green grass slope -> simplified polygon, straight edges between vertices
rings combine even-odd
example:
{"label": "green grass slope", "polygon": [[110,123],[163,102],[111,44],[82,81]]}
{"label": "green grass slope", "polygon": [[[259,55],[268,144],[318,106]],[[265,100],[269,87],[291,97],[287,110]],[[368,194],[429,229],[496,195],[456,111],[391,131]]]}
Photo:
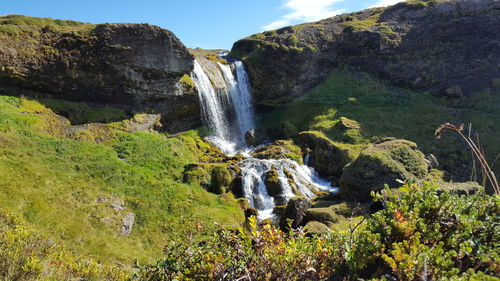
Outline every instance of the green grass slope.
{"label": "green grass slope", "polygon": [[[237,226],[244,219],[238,204],[230,195],[217,196],[206,191],[199,186],[182,183],[182,173],[186,164],[200,161],[200,157],[212,148],[193,131],[173,138],[163,134],[142,132],[130,133],[112,129],[93,132],[107,135],[100,144],[69,139],[64,133],[70,123],[37,102],[13,97],[0,96],[0,206],[22,215],[40,231],[58,239],[71,250],[105,263],[118,262],[129,264],[134,260],[144,261],[153,259],[161,254],[162,247],[171,240],[185,239],[197,225],[202,227],[202,233],[208,233],[215,227],[214,222],[227,226]],[[119,235],[124,216],[130,212],[135,213],[135,223],[130,236]],[[108,126],[119,128],[120,122]]]}
{"label": "green grass slope", "polygon": [[[448,135],[439,141],[434,138],[434,131],[441,124],[446,122],[470,124],[479,134],[487,155],[492,162],[500,152],[500,131],[497,126],[500,120],[500,95],[495,95],[492,91],[499,91],[499,88],[483,92],[468,98],[453,100],[438,98],[426,93],[417,93],[389,86],[373,78],[366,74],[334,70],[324,82],[304,95],[270,113],[259,115],[259,126],[271,132],[278,131],[288,137],[292,137],[300,131],[311,130],[321,131],[335,141],[351,143],[370,143],[384,137],[404,138],[416,142],[425,153],[432,153],[448,157],[442,161],[450,171],[458,160],[468,161],[469,156],[462,141]],[[351,129],[345,130],[346,124],[340,118],[345,117],[359,122],[360,129],[356,125]],[[500,164],[495,166],[495,170],[500,174]]]}

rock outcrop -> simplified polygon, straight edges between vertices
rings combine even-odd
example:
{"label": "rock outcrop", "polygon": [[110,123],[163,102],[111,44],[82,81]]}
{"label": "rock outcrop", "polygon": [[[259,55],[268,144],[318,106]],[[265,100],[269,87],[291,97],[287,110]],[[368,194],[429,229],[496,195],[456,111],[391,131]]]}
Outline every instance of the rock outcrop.
{"label": "rock outcrop", "polygon": [[[168,128],[175,130],[188,128],[200,122],[198,99],[195,94],[186,94],[183,83],[179,82],[183,76],[188,75],[193,68],[194,58],[178,38],[171,32],[156,26],[145,24],[105,24],[95,25],[73,22],[15,16],[2,17],[0,36],[0,91],[9,95],[49,96],[55,98],[111,105],[133,111],[152,111],[162,114],[162,123]],[[50,25],[37,25],[38,21]]]}
{"label": "rock outcrop", "polygon": [[385,183],[392,188],[401,186],[401,181],[424,179],[428,172],[428,164],[423,153],[418,150],[416,144],[412,142],[404,140],[391,140],[372,145],[362,151],[356,160],[344,168],[341,180],[341,192],[347,199],[356,200],[363,202],[368,202],[372,199],[370,195],[370,191],[378,191],[382,189]]}
{"label": "rock outcrop", "polygon": [[308,164],[315,167],[318,172],[324,176],[329,177],[340,178],[341,175],[345,166],[355,160],[363,146],[364,145],[355,145],[335,142],[326,137],[323,133],[314,131],[306,131],[300,133],[297,138],[297,142],[306,149],[310,149],[310,159]]}
{"label": "rock outcrop", "polygon": [[500,34],[497,29],[500,24],[500,2],[492,0],[450,0],[442,1],[428,0],[403,2],[388,8],[376,8],[350,14],[341,15],[313,23],[287,27],[254,35],[240,40],[234,44],[230,55],[243,60],[248,68],[254,91],[255,101],[262,108],[275,106],[299,96],[322,81],[333,67],[344,67],[370,73],[395,85],[419,91],[431,91],[437,95],[455,98],[480,92],[497,84],[500,76]]}

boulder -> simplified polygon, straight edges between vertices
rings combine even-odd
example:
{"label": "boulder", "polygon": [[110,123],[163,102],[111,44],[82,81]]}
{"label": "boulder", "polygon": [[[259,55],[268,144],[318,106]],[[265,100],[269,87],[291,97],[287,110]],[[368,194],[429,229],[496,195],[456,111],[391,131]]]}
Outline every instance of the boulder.
{"label": "boulder", "polygon": [[308,234],[322,234],[330,232],[330,228],[326,225],[320,222],[315,221],[311,221],[307,223],[304,228]]}
{"label": "boulder", "polygon": [[331,176],[339,178],[340,177],[345,166],[353,161],[359,155],[359,151],[363,148],[363,145],[353,145],[335,142],[331,140],[322,133],[314,131],[306,131],[300,133],[296,141],[302,146],[310,149],[311,151],[310,165],[314,166],[319,173],[324,176]]}
{"label": "boulder", "polygon": [[331,209],[333,208],[311,208],[307,210],[307,212],[304,221],[306,223],[311,221],[315,221],[328,225],[336,223],[339,219],[337,214]]}
{"label": "boulder", "polygon": [[362,151],[357,159],[346,167],[343,172],[341,180],[341,192],[347,199],[358,200],[362,202],[371,201],[370,191],[380,191],[386,184],[393,188],[401,185],[400,181],[415,179],[424,179],[428,172],[428,166],[424,154],[417,149],[417,145],[412,142],[404,140],[390,140],[372,145]]}
{"label": "boulder", "polygon": [[303,197],[292,197],[289,201],[284,211],[279,224],[281,229],[287,230],[289,221],[290,220],[292,221],[291,226],[292,228],[296,228],[300,226],[308,210],[311,206],[311,202],[307,198]]}
{"label": "boulder", "polygon": [[261,159],[291,159],[299,163],[303,163],[302,151],[300,147],[294,144],[294,142],[289,140],[276,140],[273,144],[269,145],[262,146],[255,149],[255,150],[252,154],[253,157]]}
{"label": "boulder", "polygon": [[135,221],[135,214],[133,213],[128,213],[123,217],[122,222],[122,227],[120,231],[120,234],[124,236],[128,236],[131,234],[133,225],[134,225]]}
{"label": "boulder", "polygon": [[255,130],[253,128],[245,133],[245,141],[248,146],[257,146],[260,142],[260,140]]}
{"label": "boulder", "polygon": [[[199,185],[211,192],[216,194],[220,194],[224,193],[230,189],[237,191],[240,187],[237,182],[239,177],[239,168],[235,166],[222,163],[193,163],[185,166],[183,174],[183,180],[187,183]],[[239,197],[242,197],[242,191],[234,193]]]}
{"label": "boulder", "polygon": [[265,180],[264,180],[268,194],[273,197],[279,196],[279,195],[283,193],[283,190],[281,185],[279,181],[279,176],[278,172],[274,169],[271,169],[265,173]]}

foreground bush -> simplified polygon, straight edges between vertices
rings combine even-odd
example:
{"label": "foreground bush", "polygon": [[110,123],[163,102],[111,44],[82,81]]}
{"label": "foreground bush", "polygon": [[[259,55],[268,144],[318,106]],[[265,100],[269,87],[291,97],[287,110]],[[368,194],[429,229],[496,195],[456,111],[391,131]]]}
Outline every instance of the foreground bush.
{"label": "foreground bush", "polygon": [[99,265],[95,260],[78,257],[57,245],[54,241],[38,233],[20,217],[0,209],[0,280],[97,280],[128,280],[130,274],[116,267]]}
{"label": "foreground bush", "polygon": [[166,257],[154,265],[144,267],[135,278],[139,280],[346,280],[355,280],[359,278],[382,280],[497,280],[500,273],[500,219],[500,200],[498,196],[489,196],[482,193],[468,196],[461,196],[442,191],[436,186],[426,184],[422,186],[406,185],[396,192],[386,189],[375,197],[384,203],[384,209],[367,217],[359,225],[353,226],[347,231],[333,232],[324,236],[309,236],[300,229],[287,234],[267,225],[258,228],[255,220],[250,220],[249,231],[239,230],[221,230],[206,242],[190,245],[173,245],[165,248]]}

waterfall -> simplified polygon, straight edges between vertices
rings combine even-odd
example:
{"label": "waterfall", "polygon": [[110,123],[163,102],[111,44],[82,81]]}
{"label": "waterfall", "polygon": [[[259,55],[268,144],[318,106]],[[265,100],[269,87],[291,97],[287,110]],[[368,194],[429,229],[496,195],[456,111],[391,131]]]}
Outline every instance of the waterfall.
{"label": "waterfall", "polygon": [[249,80],[243,64],[241,61],[236,61],[232,64],[236,73],[236,80],[230,66],[219,63],[218,64],[222,71],[227,84],[230,97],[235,113],[238,126],[237,126],[239,133],[238,135],[240,144],[244,144],[245,133],[255,128],[253,108],[251,102],[251,94]]}
{"label": "waterfall", "polygon": [[[222,74],[226,85],[225,89],[214,89],[212,82],[199,63],[195,60],[192,78],[197,88],[201,103],[203,117],[206,124],[212,128],[213,134],[208,139],[226,153],[232,155],[236,154],[238,150],[248,149],[245,145],[244,136],[247,131],[255,128],[254,117],[254,112],[251,101],[251,92],[249,79],[242,62],[236,60],[229,65],[219,63],[215,64]],[[319,192],[336,192],[337,188],[332,188],[330,182],[320,178],[314,169],[305,165],[301,165],[290,159],[273,160],[253,158],[246,152],[247,158],[237,163],[241,170],[243,192],[251,207],[259,211],[258,220],[274,217],[273,212],[276,205],[286,205],[290,198],[298,195],[312,198]],[[282,193],[274,197],[269,195],[265,182],[266,173],[272,169],[276,170]],[[306,155],[306,165],[309,159],[309,155]],[[214,69],[210,68],[212,74]],[[233,114],[235,118],[231,118]]]}
{"label": "waterfall", "polygon": [[225,152],[229,152],[234,149],[234,144],[230,142],[230,138],[229,123],[225,108],[224,107],[224,97],[219,97],[209,78],[196,59],[194,63],[194,68],[191,74],[191,76],[198,90],[201,105],[202,113],[205,123],[209,125],[213,131],[210,140],[220,147]]}

